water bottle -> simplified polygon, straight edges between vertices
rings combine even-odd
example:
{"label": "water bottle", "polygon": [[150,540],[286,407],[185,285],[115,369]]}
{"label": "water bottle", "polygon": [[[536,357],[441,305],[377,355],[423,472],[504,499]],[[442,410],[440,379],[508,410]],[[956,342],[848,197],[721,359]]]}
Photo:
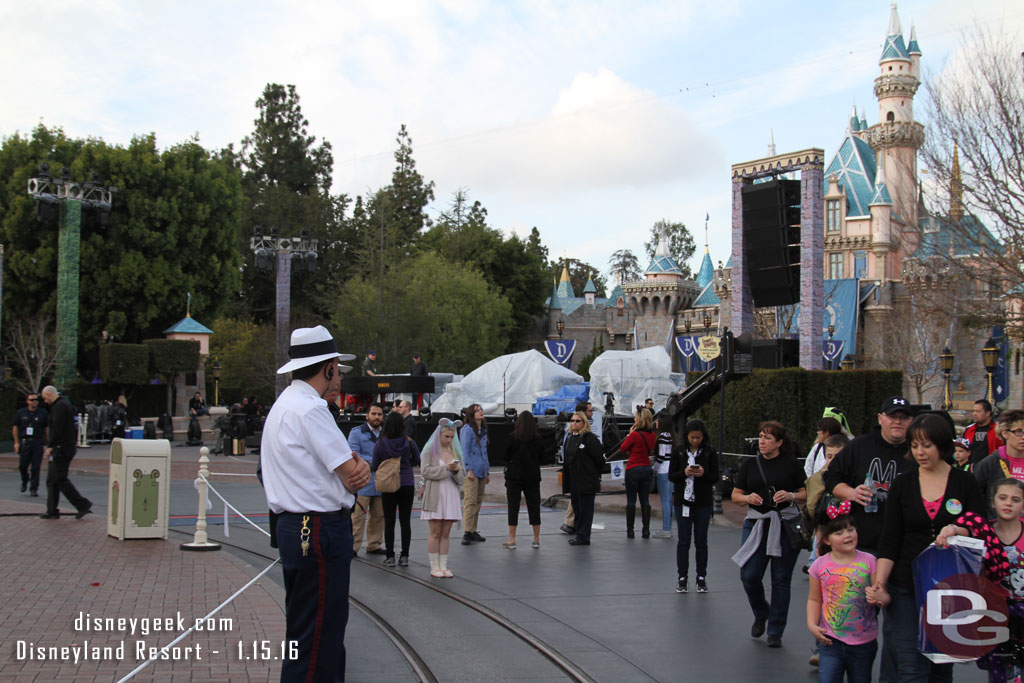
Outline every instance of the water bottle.
{"label": "water bottle", "polygon": [[876,496],[877,488],[876,483],[869,472],[865,480],[865,485],[870,489],[872,496],[869,502],[864,507],[864,511],[867,513],[874,513],[878,512],[877,494]]}

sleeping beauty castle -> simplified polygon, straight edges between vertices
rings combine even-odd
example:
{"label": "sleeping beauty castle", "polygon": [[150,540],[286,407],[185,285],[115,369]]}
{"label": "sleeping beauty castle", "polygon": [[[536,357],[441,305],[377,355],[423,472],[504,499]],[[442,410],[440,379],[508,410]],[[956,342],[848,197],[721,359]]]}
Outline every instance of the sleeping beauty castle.
{"label": "sleeping beauty castle", "polygon": [[[914,311],[920,294],[940,292],[943,282],[935,261],[940,256],[977,257],[977,244],[996,241],[979,220],[964,213],[961,184],[956,165],[948,204],[930,212],[924,205],[918,171],[918,152],[925,139],[925,127],[914,118],[914,100],[920,86],[922,50],[914,26],[905,38],[895,2],[891,9],[874,85],[878,121],[869,125],[865,111],[853,108],[835,152],[829,158],[819,147],[778,155],[771,143],[768,156],[732,166],[733,197],[733,251],[715,267],[706,245],[696,279],[687,279],[662,239],[655,255],[638,281],[616,283],[605,297],[598,297],[592,280],[577,296],[564,269],[548,301],[547,340],[560,342],[564,362],[573,369],[598,341],[605,349],[636,349],[662,345],[670,354],[676,371],[703,369],[693,350],[694,338],[728,325],[736,334],[749,330],[759,339],[802,338],[800,344],[821,348],[822,358],[815,363],[802,345],[799,364],[810,369],[843,367],[904,369],[907,395],[915,398],[914,389],[923,387],[922,399],[937,405],[943,402],[941,372],[933,372],[927,382],[909,377],[902,357],[893,346],[897,340],[916,337],[921,346],[916,353],[937,355],[947,342],[956,359],[952,375],[955,398],[967,403],[985,394],[985,376],[980,351],[990,333],[996,339],[1000,330],[969,331],[958,324],[956,314],[937,320],[907,320],[907,310]],[[736,236],[743,231],[738,195],[740,188],[770,176],[802,179],[801,234],[801,274],[796,305],[752,309],[748,282],[734,281],[743,270],[733,264],[744,257]],[[1006,346],[995,398],[1008,399],[1008,385],[1022,382],[1006,370]],[[798,311],[809,301],[821,314],[801,318]],[[906,334],[906,328],[923,328],[928,334]],[[814,320],[813,327],[798,326],[797,320]],[[822,277],[815,284],[811,274],[820,269]]]}

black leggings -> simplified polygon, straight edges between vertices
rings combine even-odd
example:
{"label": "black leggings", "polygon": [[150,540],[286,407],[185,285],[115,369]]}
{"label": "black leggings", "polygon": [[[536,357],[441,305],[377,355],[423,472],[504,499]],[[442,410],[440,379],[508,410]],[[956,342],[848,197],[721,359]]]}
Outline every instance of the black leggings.
{"label": "black leggings", "polygon": [[521,495],[525,495],[530,525],[537,526],[541,525],[540,514],[540,482],[528,482],[522,483],[506,480],[507,503],[508,511],[508,526],[513,527],[518,526],[518,518],[520,509]]}
{"label": "black leggings", "polygon": [[394,551],[395,523],[397,509],[401,527],[402,555],[408,556],[411,542],[411,513],[414,496],[414,486],[410,485],[400,487],[395,493],[381,493],[385,527],[384,531],[386,551],[387,556],[391,557],[395,555]]}

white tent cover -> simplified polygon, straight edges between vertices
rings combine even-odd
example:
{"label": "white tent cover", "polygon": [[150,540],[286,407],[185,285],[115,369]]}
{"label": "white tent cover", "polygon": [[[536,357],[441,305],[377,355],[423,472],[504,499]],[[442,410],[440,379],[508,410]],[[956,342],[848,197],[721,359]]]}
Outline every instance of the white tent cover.
{"label": "white tent cover", "polygon": [[523,352],[506,355],[490,360],[467,375],[460,381],[447,384],[443,395],[431,405],[431,411],[435,413],[457,413],[470,404],[479,403],[487,415],[502,415],[506,407],[518,410],[530,410],[538,397],[553,393],[565,385],[584,382],[581,376],[556,363],[535,349]]}
{"label": "white tent cover", "polygon": [[590,368],[590,400],[596,405],[603,405],[605,392],[614,393],[615,414],[626,415],[633,414],[636,405],[642,405],[646,398],[653,398],[656,412],[666,406],[669,395],[685,388],[685,375],[671,372],[671,359],[664,347],[653,347],[632,351],[608,350],[594,360]]}

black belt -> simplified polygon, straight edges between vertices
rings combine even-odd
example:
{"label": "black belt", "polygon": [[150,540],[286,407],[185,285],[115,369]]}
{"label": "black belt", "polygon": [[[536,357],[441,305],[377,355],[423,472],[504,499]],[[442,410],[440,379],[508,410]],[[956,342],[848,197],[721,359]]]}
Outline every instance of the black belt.
{"label": "black belt", "polygon": [[351,509],[344,508],[336,511],[310,511],[297,513],[287,512],[278,513],[281,515],[314,516],[324,517],[333,516],[337,515],[346,518],[350,518],[351,514]]}

